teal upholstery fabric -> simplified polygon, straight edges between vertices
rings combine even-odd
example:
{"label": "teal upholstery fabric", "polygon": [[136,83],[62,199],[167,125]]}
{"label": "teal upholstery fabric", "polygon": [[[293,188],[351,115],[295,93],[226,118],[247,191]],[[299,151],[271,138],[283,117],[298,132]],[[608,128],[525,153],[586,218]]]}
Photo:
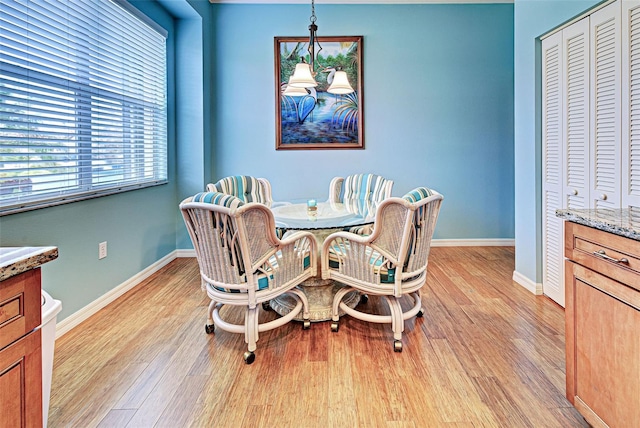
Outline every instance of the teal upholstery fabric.
{"label": "teal upholstery fabric", "polygon": [[419,187],[407,193],[402,197],[406,200],[413,203],[433,195],[434,194],[432,190],[425,187]]}
{"label": "teal upholstery fabric", "polygon": [[340,199],[342,201],[353,199],[367,200],[377,202],[382,201],[385,197],[384,191],[388,180],[378,175],[372,174],[356,174],[345,177],[342,187]]}
{"label": "teal upholstery fabric", "polygon": [[235,176],[225,177],[214,184],[214,186],[218,192],[224,193],[235,196],[247,203],[252,202],[257,202],[265,204],[269,202],[266,195],[264,195],[260,182],[255,177],[239,175]]}
{"label": "teal upholstery fabric", "polygon": [[219,192],[201,192],[193,196],[192,201],[195,202],[210,203],[212,204],[224,206],[228,208],[236,208],[240,206],[244,205],[244,202],[235,196]]}

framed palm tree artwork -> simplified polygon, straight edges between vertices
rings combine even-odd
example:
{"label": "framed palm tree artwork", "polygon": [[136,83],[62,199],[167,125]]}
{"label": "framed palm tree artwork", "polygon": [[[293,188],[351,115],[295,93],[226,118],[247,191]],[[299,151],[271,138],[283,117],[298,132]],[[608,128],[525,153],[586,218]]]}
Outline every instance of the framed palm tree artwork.
{"label": "framed palm tree artwork", "polygon": [[[275,61],[276,139],[276,150],[333,149],[364,149],[363,102],[362,36],[316,37],[315,58],[311,58],[308,51],[309,39],[304,37],[274,37]],[[305,76],[300,77],[302,71]]]}

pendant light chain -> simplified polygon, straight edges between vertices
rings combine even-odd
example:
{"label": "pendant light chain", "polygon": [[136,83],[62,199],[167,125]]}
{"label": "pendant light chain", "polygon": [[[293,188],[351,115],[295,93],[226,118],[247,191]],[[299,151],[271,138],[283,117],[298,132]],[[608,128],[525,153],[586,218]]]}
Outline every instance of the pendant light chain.
{"label": "pendant light chain", "polygon": [[[311,72],[315,82],[315,77],[316,73],[315,66],[316,57],[323,48],[317,40],[316,32],[318,28],[315,23],[317,19],[315,13],[315,1],[313,0],[311,2],[311,7],[312,13],[310,18],[311,24],[309,25],[309,29],[310,33],[308,50],[310,58],[310,66]],[[316,52],[315,48],[316,43],[319,48]]]}

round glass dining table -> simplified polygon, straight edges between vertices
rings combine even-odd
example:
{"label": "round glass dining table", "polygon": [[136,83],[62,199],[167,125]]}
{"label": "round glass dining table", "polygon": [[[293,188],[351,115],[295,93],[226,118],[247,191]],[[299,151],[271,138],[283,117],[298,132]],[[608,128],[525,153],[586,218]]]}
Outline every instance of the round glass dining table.
{"label": "round glass dining table", "polygon": [[[332,280],[322,280],[321,275],[321,254],[323,241],[332,233],[343,230],[348,230],[354,227],[372,225],[375,219],[376,203],[359,200],[347,201],[343,203],[325,202],[319,202],[313,199],[274,203],[271,208],[277,228],[288,232],[302,230],[311,232],[316,239],[318,246],[318,275],[305,281],[299,286],[305,293],[309,302],[310,310],[310,321],[314,322],[330,320],[334,294],[344,286]],[[293,298],[285,294],[270,301],[271,308],[281,315],[285,315],[295,308],[296,302]],[[353,309],[360,301],[360,294],[353,290],[342,301]],[[302,321],[302,313],[294,319]]]}

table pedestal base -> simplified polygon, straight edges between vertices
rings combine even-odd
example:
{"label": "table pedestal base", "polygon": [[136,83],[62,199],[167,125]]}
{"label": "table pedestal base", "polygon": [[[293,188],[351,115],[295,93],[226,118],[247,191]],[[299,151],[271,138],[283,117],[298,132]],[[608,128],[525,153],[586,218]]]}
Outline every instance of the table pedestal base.
{"label": "table pedestal base", "polygon": [[[308,300],[310,308],[310,322],[317,322],[331,320],[331,315],[333,299],[337,291],[344,286],[332,280],[324,280],[320,278],[310,278],[302,283],[299,287],[303,290]],[[270,300],[270,305],[275,312],[282,316],[291,312],[296,305],[296,300],[292,297],[286,294]],[[342,301],[351,308],[355,308],[360,301],[360,294],[356,291],[352,291],[345,296]],[[293,320],[303,321],[302,312]],[[341,317],[345,312],[339,311]]]}

